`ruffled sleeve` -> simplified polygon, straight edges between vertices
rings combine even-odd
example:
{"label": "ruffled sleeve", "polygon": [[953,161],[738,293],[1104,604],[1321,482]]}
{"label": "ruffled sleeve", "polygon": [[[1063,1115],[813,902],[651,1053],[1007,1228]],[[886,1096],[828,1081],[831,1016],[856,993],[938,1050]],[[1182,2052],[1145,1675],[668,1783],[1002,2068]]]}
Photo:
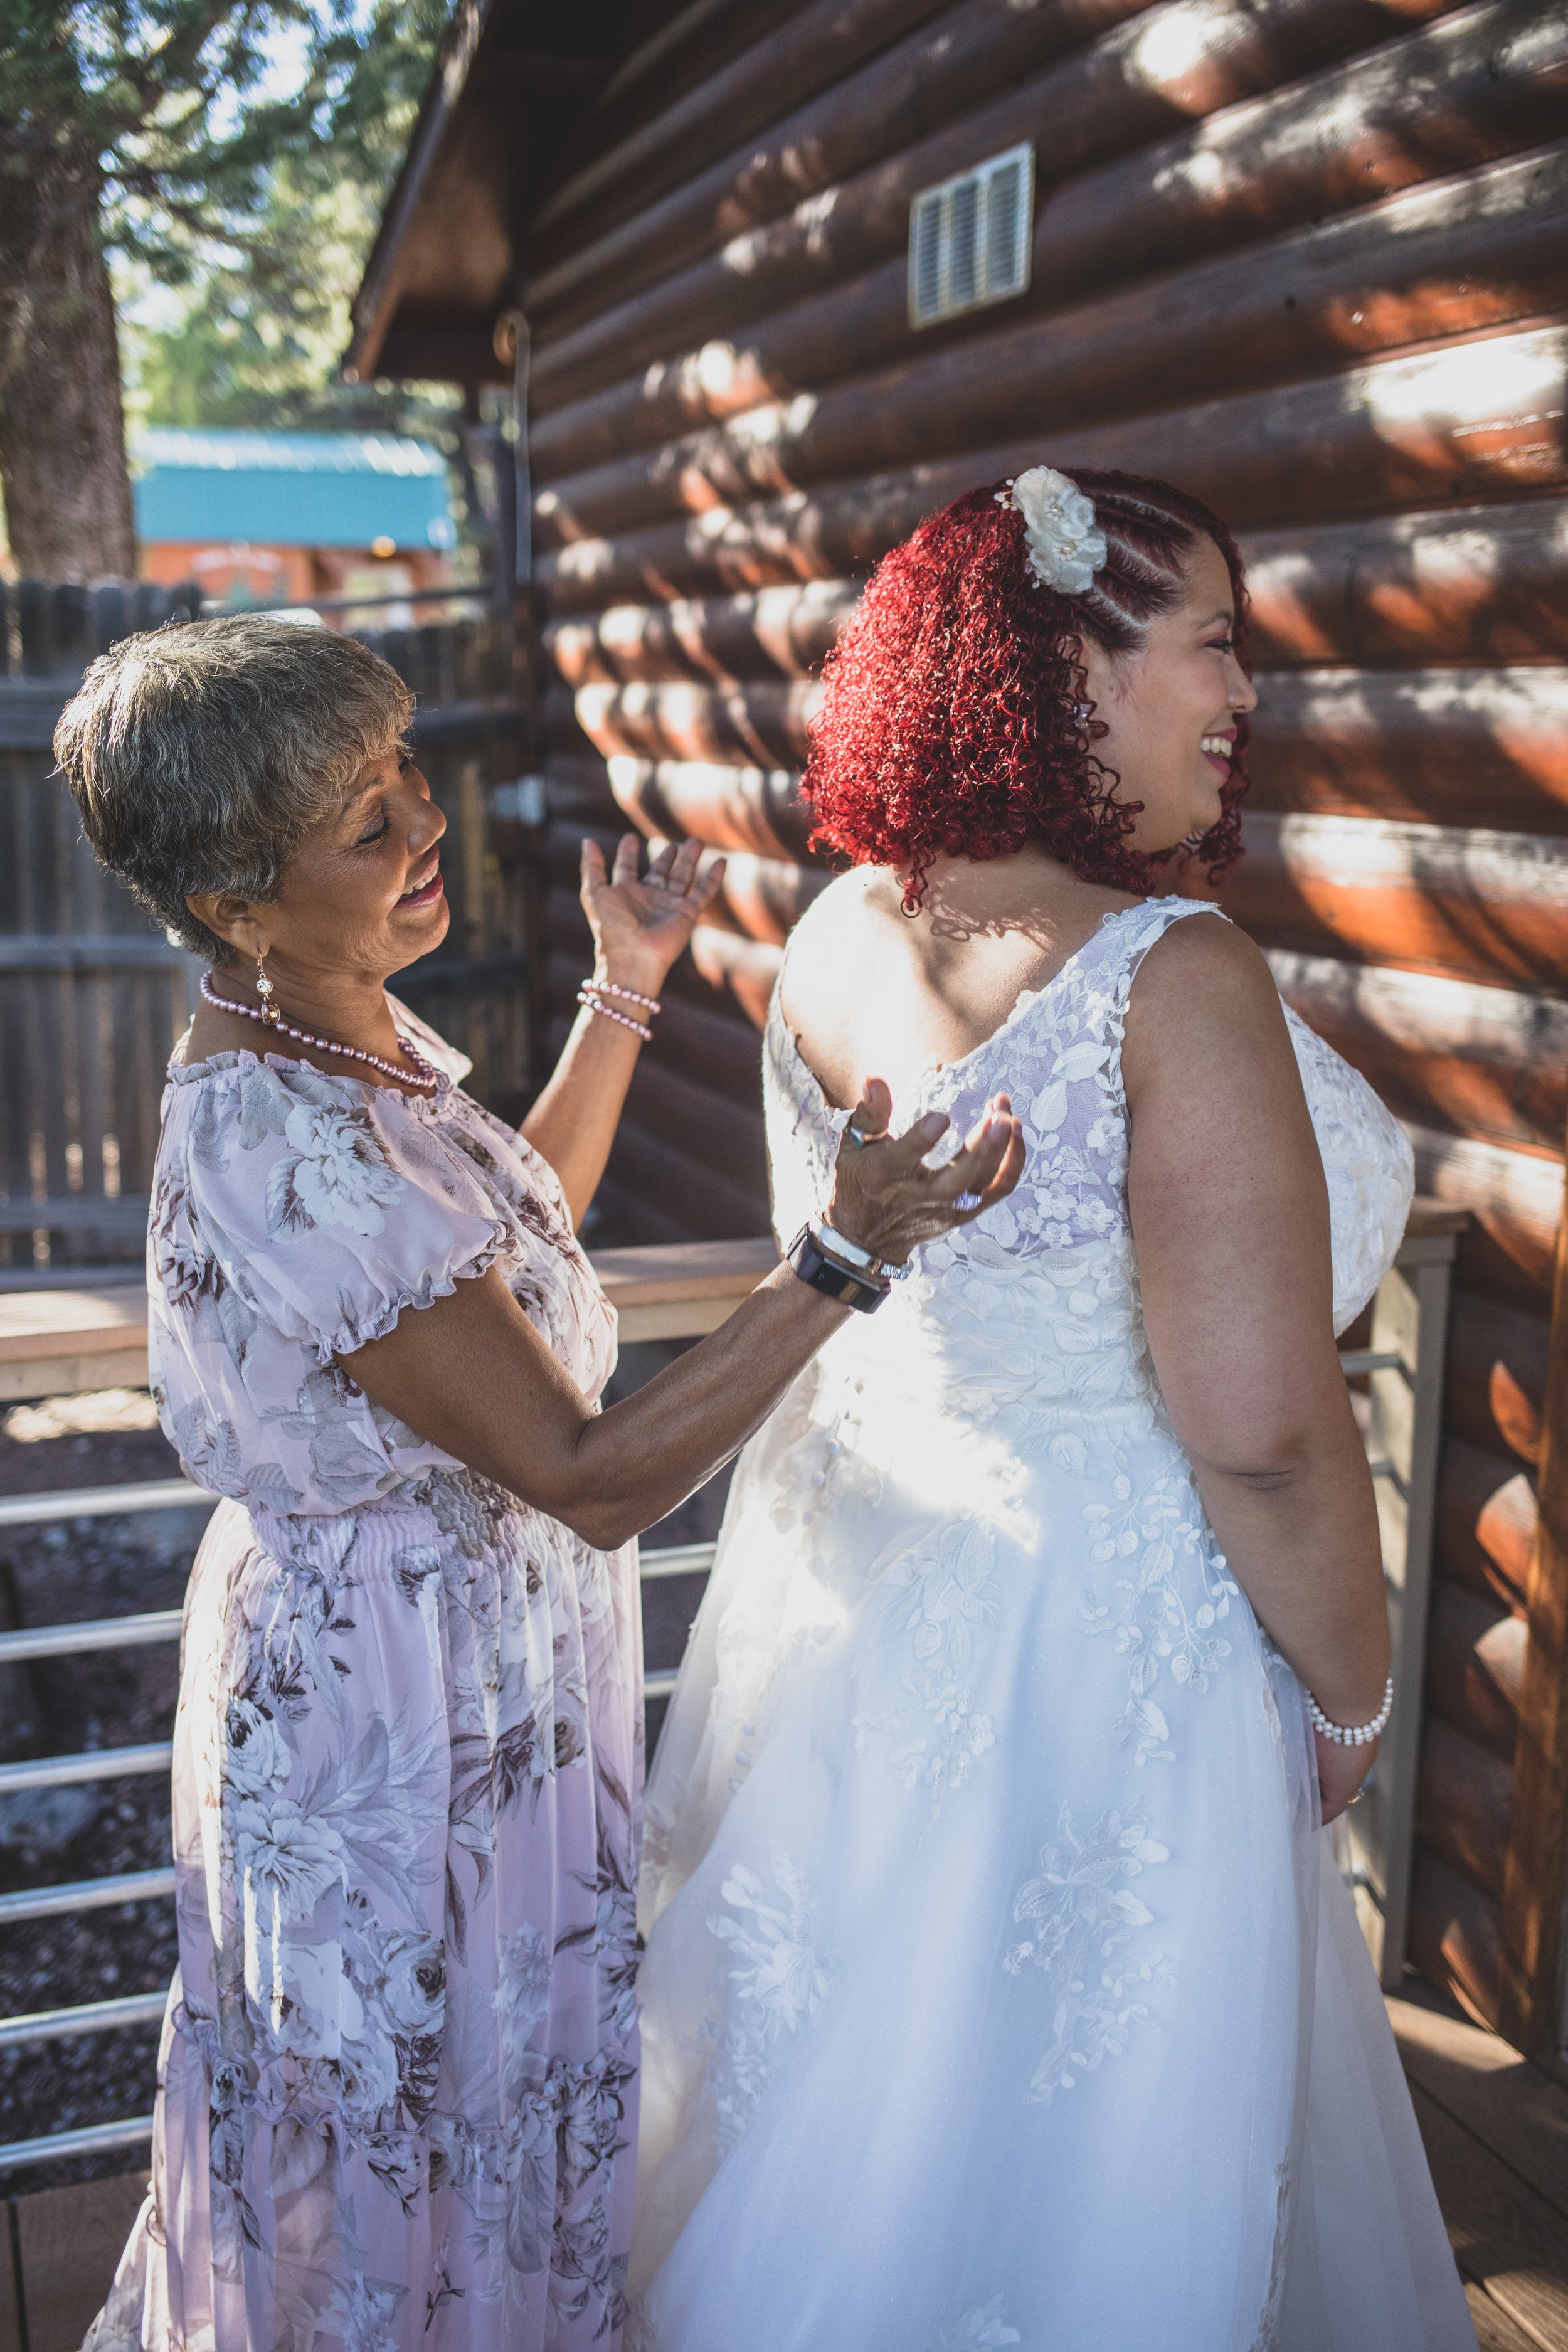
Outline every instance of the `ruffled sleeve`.
{"label": "ruffled sleeve", "polygon": [[308,1345],[322,1367],[390,1330],[406,1307],[425,1307],[518,1245],[517,1220],[509,1204],[484,1183],[480,1170],[429,1118],[429,1105],[391,1090],[328,1076],[304,1066],[259,1064],[246,1058],[225,1087],[205,1089],[186,1161],[190,1221],[202,1244],[250,1311],[286,1339]]}

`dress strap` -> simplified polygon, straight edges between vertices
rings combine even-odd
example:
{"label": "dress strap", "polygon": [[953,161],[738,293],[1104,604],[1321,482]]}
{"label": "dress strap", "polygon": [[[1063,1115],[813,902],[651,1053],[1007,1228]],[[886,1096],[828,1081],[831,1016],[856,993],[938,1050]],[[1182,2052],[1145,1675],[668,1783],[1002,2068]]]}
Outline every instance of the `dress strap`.
{"label": "dress strap", "polygon": [[1108,1074],[1113,1097],[1125,1118],[1126,1105],[1121,1073],[1121,1057],[1126,1012],[1131,987],[1146,955],[1174,924],[1186,917],[1209,914],[1229,921],[1216,902],[1168,896],[1149,900],[1131,914],[1119,943],[1120,957],[1110,980],[1104,1034],[1110,1049]]}

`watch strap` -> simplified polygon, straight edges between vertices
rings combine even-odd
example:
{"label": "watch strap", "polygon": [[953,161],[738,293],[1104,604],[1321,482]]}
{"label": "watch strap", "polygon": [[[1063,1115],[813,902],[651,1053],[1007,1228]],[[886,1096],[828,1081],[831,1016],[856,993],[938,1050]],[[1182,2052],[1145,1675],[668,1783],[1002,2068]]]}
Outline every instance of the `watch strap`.
{"label": "watch strap", "polygon": [[802,1228],[786,1255],[798,1278],[813,1288],[860,1313],[873,1313],[888,1296],[889,1283],[874,1280],[833,1259],[819,1246],[808,1225]]}

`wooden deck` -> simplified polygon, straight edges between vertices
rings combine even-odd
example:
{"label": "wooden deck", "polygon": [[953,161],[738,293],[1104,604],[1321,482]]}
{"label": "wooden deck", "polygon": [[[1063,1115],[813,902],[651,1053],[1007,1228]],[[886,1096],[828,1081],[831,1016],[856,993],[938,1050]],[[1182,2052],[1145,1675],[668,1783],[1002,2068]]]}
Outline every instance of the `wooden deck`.
{"label": "wooden deck", "polygon": [[[1389,2005],[1448,2228],[1463,2273],[1482,2352],[1568,2352],[1568,2091],[1490,2034],[1455,2019],[1434,2000],[1392,1999]],[[0,2352],[75,2352],[102,2299],[144,2189],[146,2174],[6,2200],[7,2242],[0,2245]]]}
{"label": "wooden deck", "polygon": [[1482,2352],[1568,2352],[1568,2091],[1489,2032],[1456,2021],[1438,2003],[1394,1998],[1388,2004],[1450,2237],[1463,2274]]}

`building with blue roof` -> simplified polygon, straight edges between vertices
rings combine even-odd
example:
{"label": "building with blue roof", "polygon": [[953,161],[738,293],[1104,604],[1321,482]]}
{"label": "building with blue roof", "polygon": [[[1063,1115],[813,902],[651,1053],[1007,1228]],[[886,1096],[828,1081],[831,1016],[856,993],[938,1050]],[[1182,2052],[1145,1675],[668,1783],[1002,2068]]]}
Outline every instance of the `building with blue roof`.
{"label": "building with blue roof", "polygon": [[348,595],[384,595],[442,584],[448,576],[447,558],[456,542],[446,459],[438,448],[411,437],[374,433],[276,432],[154,427],[143,432],[132,453],[135,507],[143,576],[170,584],[195,577],[207,594],[226,602],[271,604]]}

